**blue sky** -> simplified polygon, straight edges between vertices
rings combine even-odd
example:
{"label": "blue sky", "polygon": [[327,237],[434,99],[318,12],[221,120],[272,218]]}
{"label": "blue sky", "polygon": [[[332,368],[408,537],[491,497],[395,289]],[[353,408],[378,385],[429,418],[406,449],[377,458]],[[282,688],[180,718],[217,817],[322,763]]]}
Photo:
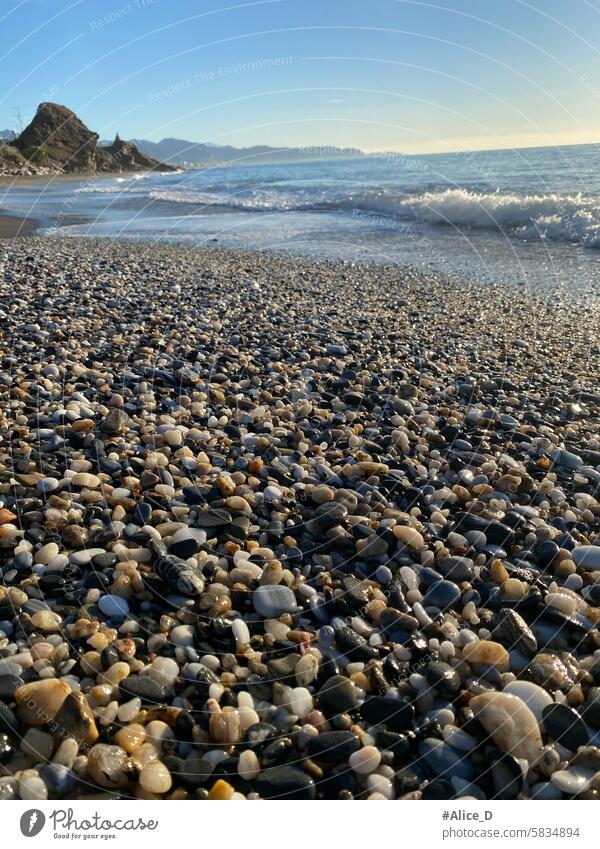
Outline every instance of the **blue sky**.
{"label": "blue sky", "polygon": [[401,0],[269,0],[245,3],[210,0],[0,0],[0,128],[14,127],[17,107],[27,124],[40,100],[52,100],[72,107],[89,126],[107,138],[118,129],[122,136],[158,139],[169,136],[226,144],[339,145],[375,150],[426,152],[600,141],[600,0],[442,0],[438,3]]}

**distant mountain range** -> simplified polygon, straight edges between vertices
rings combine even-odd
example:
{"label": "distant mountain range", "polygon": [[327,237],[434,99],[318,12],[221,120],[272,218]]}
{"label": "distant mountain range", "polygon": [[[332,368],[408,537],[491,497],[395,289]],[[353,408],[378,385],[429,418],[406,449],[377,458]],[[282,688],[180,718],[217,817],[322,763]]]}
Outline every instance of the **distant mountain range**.
{"label": "distant mountain range", "polygon": [[[183,167],[255,164],[264,164],[282,162],[295,162],[319,159],[350,158],[364,155],[358,148],[341,148],[330,146],[318,146],[295,148],[278,148],[266,145],[260,145],[244,148],[208,143],[197,143],[186,140],[173,138],[166,138],[157,143],[144,139],[131,139],[132,143],[144,154],[172,165]],[[100,141],[99,146],[109,145],[108,141]]]}
{"label": "distant mountain range", "polygon": [[71,110],[59,104],[45,102],[40,104],[32,121],[17,137],[11,129],[0,130],[0,174],[36,174],[77,173],[152,170],[175,170],[179,168],[280,163],[291,163],[323,159],[354,158],[366,155],[360,149],[331,146],[286,147],[280,148],[267,145],[244,147],[192,142],[184,139],[168,138],[155,142],[144,139],[121,140],[117,134],[115,141],[98,141],[98,134],[89,130]]}

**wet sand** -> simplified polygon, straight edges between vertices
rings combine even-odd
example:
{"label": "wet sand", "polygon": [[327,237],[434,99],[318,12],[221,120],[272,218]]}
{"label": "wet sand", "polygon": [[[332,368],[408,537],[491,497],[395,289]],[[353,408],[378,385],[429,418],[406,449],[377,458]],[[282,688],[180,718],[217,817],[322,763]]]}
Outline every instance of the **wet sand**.
{"label": "wet sand", "polygon": [[9,215],[0,212],[0,239],[9,239],[17,237],[23,237],[30,236],[38,226],[38,223],[35,219]]}

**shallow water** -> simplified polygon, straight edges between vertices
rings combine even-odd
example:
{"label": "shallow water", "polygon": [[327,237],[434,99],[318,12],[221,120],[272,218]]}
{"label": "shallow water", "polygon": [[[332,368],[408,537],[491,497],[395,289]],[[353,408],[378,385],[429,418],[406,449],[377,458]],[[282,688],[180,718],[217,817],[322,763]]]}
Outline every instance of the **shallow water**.
{"label": "shallow water", "polygon": [[380,155],[341,160],[326,160],[327,151],[314,150],[315,161],[285,165],[243,165],[183,172],[63,182],[0,189],[0,205],[9,212],[37,217],[47,234],[86,235],[182,241],[197,244],[218,243],[382,262],[397,262],[458,276],[520,285],[592,292],[597,284],[600,259],[600,149],[594,145],[419,156]]}

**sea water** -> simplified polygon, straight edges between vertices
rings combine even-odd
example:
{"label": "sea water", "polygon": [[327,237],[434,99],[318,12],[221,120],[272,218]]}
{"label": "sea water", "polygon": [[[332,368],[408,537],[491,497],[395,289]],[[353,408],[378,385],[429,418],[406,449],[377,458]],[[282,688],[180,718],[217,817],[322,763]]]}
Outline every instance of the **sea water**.
{"label": "sea water", "polygon": [[326,149],[311,149],[312,160],[291,164],[244,164],[243,158],[233,166],[190,169],[183,172],[97,178],[0,187],[0,206],[7,212],[36,218],[44,234],[176,241],[200,246],[220,244],[371,262],[400,263],[433,272],[518,285],[544,286],[594,294],[600,269],[600,147],[593,145],[430,155],[376,154],[331,160]]}

